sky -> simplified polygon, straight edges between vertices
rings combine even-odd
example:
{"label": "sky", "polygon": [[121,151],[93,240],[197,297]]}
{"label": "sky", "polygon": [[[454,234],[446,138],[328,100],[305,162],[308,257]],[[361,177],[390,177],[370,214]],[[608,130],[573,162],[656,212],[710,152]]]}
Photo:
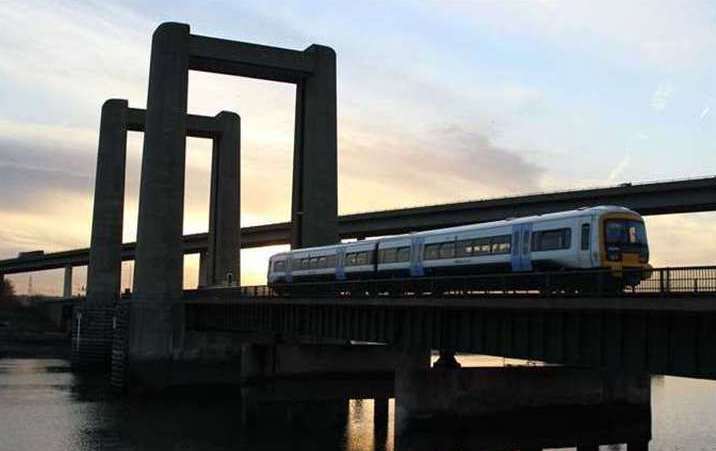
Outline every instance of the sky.
{"label": "sky", "polygon": [[[151,35],[160,22],[170,21],[190,23],[192,33],[301,50],[317,42],[337,51],[339,186],[340,214],[593,186],[716,175],[716,3],[704,1],[597,2],[577,1],[254,2],[24,1],[0,0],[0,259],[15,257],[19,251],[42,249],[49,252],[89,246],[100,107],[107,98],[125,98],[134,107],[145,107]],[[289,220],[295,86],[191,71],[189,81],[189,113],[213,115],[222,110],[236,111],[242,117],[242,226]],[[647,218],[654,265],[713,264],[716,213],[651,217]],[[208,229],[210,142],[188,138],[184,231],[190,234]],[[142,134],[129,133],[124,240],[135,241]],[[263,283],[268,256],[282,247],[242,251],[242,283]],[[61,292],[61,270],[33,274],[33,291],[54,294]],[[185,265],[185,287],[196,285],[197,257],[188,256]],[[86,280],[83,268],[74,273],[73,290],[80,292]],[[9,277],[21,292],[28,290],[27,274]],[[131,263],[124,263],[123,285],[131,286]]]}

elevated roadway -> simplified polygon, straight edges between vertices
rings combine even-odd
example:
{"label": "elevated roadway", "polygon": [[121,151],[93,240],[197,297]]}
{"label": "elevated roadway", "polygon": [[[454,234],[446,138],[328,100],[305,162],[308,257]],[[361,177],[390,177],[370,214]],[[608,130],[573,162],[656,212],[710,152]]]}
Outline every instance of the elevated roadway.
{"label": "elevated roadway", "polygon": [[[716,211],[716,176],[695,179],[639,184],[623,184],[618,186],[508,197],[438,205],[344,215],[339,217],[339,234],[342,239],[361,238],[460,225],[573,209],[585,206],[609,204],[629,207],[644,215],[654,215]],[[84,248],[35,256],[0,260],[0,275],[86,265],[89,258],[89,248]],[[242,228],[242,248],[251,248],[290,243],[291,224],[286,222]],[[207,249],[207,233],[185,235],[184,240],[184,254],[199,253]],[[134,260],[135,243],[124,243],[122,260]]]}

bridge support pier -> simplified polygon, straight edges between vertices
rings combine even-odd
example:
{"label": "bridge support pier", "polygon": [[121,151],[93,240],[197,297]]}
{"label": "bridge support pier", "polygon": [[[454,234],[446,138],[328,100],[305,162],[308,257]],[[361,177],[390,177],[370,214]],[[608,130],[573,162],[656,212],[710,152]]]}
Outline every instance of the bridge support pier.
{"label": "bridge support pier", "polygon": [[115,305],[118,299],[121,286],[122,240],[128,110],[128,101],[121,99],[109,99],[103,104],[101,113],[95,183],[91,241],[87,279],[87,298],[85,303],[77,309],[73,323],[73,344],[72,361],[75,368],[109,370],[115,321]]}
{"label": "bridge support pier", "polygon": [[[650,381],[647,375],[630,376],[609,374],[605,371],[563,367],[536,367],[422,368],[413,366],[396,371],[395,389],[396,407],[395,425],[396,437],[428,429],[433,425],[450,425],[458,428],[463,425],[480,423],[479,419],[539,409],[576,409],[588,407],[603,408],[611,406],[648,410],[650,405]],[[595,442],[590,439],[586,444],[580,444],[580,449],[588,450]],[[648,444],[649,435],[642,439]]]}
{"label": "bridge support pier", "polygon": [[187,94],[189,60],[188,55],[189,36],[187,25],[163,24],[153,33],[142,162],[133,298],[130,307],[128,347],[128,381],[130,390],[158,391],[164,389],[169,382],[172,357],[181,349],[183,336],[183,307],[181,303],[183,276],[183,229]]}
{"label": "bridge support pier", "polygon": [[389,406],[389,400],[386,398],[375,398],[374,401],[373,420],[374,442],[374,448],[377,450],[384,450],[388,436]]}
{"label": "bridge support pier", "polygon": [[434,367],[439,368],[459,368],[461,367],[460,363],[456,360],[454,351],[446,350],[440,350],[438,359],[433,365]]}

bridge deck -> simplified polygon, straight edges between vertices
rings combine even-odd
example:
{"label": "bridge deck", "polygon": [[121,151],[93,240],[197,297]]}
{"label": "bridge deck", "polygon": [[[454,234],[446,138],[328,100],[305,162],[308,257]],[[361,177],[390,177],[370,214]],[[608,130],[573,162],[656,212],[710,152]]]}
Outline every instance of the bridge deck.
{"label": "bridge deck", "polygon": [[330,297],[326,296],[304,297],[252,296],[239,289],[191,290],[185,293],[186,326],[188,330],[204,331],[253,332],[305,337],[379,342],[402,348],[449,349],[454,351],[542,361],[550,363],[692,377],[716,378],[716,294],[689,295],[685,293],[668,295],[649,293],[615,297],[550,296],[497,294],[485,295],[462,293],[458,296],[408,297]]}

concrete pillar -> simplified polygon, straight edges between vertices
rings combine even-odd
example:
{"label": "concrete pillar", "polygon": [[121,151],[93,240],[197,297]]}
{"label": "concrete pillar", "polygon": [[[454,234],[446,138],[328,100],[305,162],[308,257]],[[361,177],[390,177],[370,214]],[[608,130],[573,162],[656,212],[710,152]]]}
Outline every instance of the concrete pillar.
{"label": "concrete pillar", "polygon": [[224,111],[215,116],[221,125],[221,135],[213,142],[208,245],[208,258],[207,279],[208,285],[225,285],[229,279],[238,280],[240,275],[240,119],[237,114]]}
{"label": "concrete pillar", "polygon": [[396,394],[400,392],[411,392],[410,386],[406,386],[406,382],[410,381],[414,372],[424,370],[430,368],[430,350],[416,349],[406,349],[402,354],[397,365],[396,365],[394,386],[396,395],[395,400],[394,423],[394,434],[397,442],[401,433],[404,432],[409,424],[412,415],[409,408],[404,408],[402,401]]}
{"label": "concrete pillar", "polygon": [[188,63],[189,26],[183,24],[162,23],[153,34],[141,175],[134,284],[134,299],[156,302],[180,300],[182,290],[183,252],[183,223]]}
{"label": "concrete pillar", "polygon": [[72,278],[73,268],[70,264],[64,267],[64,276],[63,293],[63,297],[72,297]]}
{"label": "concrete pillar", "polygon": [[126,149],[128,122],[128,101],[120,99],[109,99],[103,104],[101,114],[96,168],[91,240],[87,273],[87,301],[77,309],[77,323],[73,331],[72,363],[76,369],[100,369],[105,370],[111,361],[115,319],[115,305],[119,297],[121,286],[123,212],[124,200]]}
{"label": "concrete pillar", "polygon": [[157,28],[153,35],[141,176],[133,298],[130,317],[128,379],[130,391],[156,391],[166,387],[170,377],[170,364],[174,351],[182,346],[184,324],[183,311],[181,303],[183,276],[183,221],[188,61],[189,27],[183,24],[165,23]]}
{"label": "concrete pillar", "polygon": [[386,449],[386,444],[388,433],[389,400],[386,398],[375,398],[374,401],[373,420],[374,434],[374,449],[378,450],[382,450]]}
{"label": "concrete pillar", "polygon": [[209,264],[208,257],[208,253],[205,251],[199,253],[199,266],[198,283],[198,287],[201,288],[208,286],[208,268]]}
{"label": "concrete pillar", "polygon": [[446,350],[440,350],[438,359],[433,366],[437,368],[461,368],[461,364],[456,360],[454,351]]}
{"label": "concrete pillar", "polygon": [[313,56],[315,63],[312,75],[298,83],[296,98],[294,164],[292,210],[292,248],[297,248],[338,243],[337,212],[337,192],[336,55],[331,48],[312,44],[305,52]]}
{"label": "concrete pillar", "polygon": [[121,259],[126,153],[128,101],[119,99],[110,99],[105,102],[102,108],[96,170],[90,253],[87,277],[87,304],[92,306],[113,305],[119,296],[121,285]]}
{"label": "concrete pillar", "polygon": [[258,381],[264,378],[273,376],[275,372],[275,360],[276,352],[275,345],[259,344],[252,344],[246,343],[241,346],[241,381],[248,382]]}

